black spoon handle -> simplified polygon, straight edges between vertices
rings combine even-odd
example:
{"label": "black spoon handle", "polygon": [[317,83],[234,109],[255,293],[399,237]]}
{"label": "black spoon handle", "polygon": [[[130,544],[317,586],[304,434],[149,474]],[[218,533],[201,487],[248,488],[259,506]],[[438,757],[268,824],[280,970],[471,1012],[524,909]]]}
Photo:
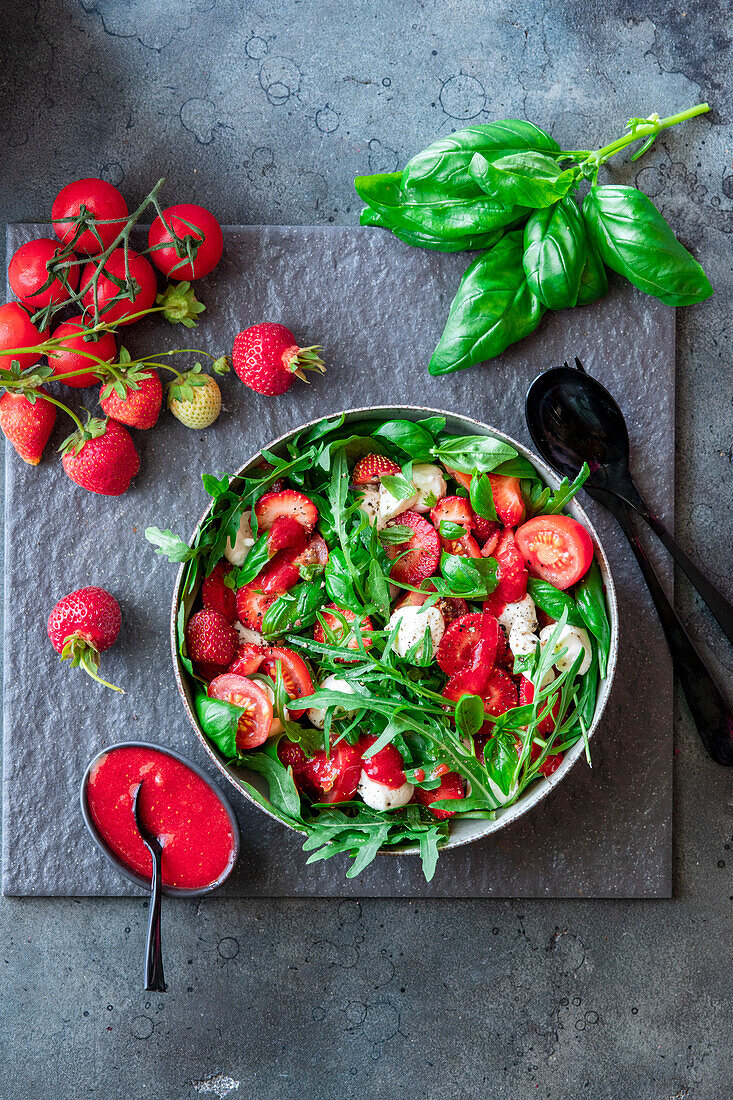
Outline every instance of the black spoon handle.
{"label": "black spoon handle", "polygon": [[633,528],[626,505],[613,495],[601,492],[597,495],[614,515],[625,533],[647,584],[661,622],[672,657],[674,670],[680,681],[697,728],[706,750],[713,760],[722,765],[733,765],[733,715],[711,673],[700,656],[686,630],[670,602]]}
{"label": "black spoon handle", "polygon": [[608,485],[608,491],[618,496],[633,508],[641,516],[667,549],[700,595],[732,645],[733,643],[733,605],[701,572],[695,564],[648,507],[632,482],[624,493],[617,493]]}
{"label": "black spoon handle", "polygon": [[162,850],[159,844],[150,845],[146,842],[151,854],[153,862],[153,871],[145,962],[145,990],[160,992],[166,992],[163,968],[161,938],[161,914],[162,876],[161,872]]}

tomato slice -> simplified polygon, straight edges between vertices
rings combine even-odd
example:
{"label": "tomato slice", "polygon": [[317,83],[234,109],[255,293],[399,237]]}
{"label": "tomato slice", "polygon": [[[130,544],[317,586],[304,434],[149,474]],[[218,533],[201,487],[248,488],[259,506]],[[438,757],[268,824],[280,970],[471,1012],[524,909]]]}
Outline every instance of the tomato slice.
{"label": "tomato slice", "polygon": [[[283,647],[272,647],[261,665],[261,671],[276,682],[278,663],[281,667],[284,686],[289,698],[294,699],[312,694],[314,690],[312,679],[308,667],[303,659],[297,654],[291,650]],[[296,720],[301,718],[305,712],[303,709],[295,710],[288,708],[289,716]]]}
{"label": "tomato slice", "polygon": [[538,516],[526,522],[516,531],[515,542],[531,574],[554,585],[557,589],[567,589],[583,577],[592,563],[594,550],[590,535],[580,523],[570,517],[562,515]]}
{"label": "tomato slice", "polygon": [[269,698],[262,687],[245,677],[231,673],[226,673],[217,677],[208,685],[208,695],[244,709],[237,726],[236,743],[238,750],[245,751],[259,746],[267,740],[273,723],[273,708]]}

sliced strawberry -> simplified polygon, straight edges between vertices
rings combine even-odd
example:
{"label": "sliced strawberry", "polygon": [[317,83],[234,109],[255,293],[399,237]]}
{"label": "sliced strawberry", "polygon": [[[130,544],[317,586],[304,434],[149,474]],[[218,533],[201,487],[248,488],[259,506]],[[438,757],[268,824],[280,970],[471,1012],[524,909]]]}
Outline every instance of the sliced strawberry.
{"label": "sliced strawberry", "polygon": [[432,803],[443,800],[460,800],[465,797],[464,792],[463,781],[459,774],[454,772],[449,772],[441,778],[440,786],[430,790],[419,787],[415,787],[414,796],[417,802],[430,809],[432,814],[440,821],[454,816],[454,811],[439,809],[432,809]]}
{"label": "sliced strawberry", "polygon": [[420,514],[410,510],[389,521],[387,527],[397,525],[410,527],[414,534],[403,543],[396,544],[390,543],[385,546],[386,554],[392,559],[399,558],[392,567],[391,576],[396,582],[417,585],[434,573],[439,564],[441,547],[439,535],[435,528]]}
{"label": "sliced strawberry", "polygon": [[237,675],[247,677],[258,671],[263,662],[270,651],[269,647],[251,643],[240,643],[235,657],[227,671]]}
{"label": "sliced strawberry", "polygon": [[295,560],[298,554],[297,548],[280,550],[267,564],[256,579],[256,582],[263,591],[268,594],[282,594],[294,586],[300,579],[300,572]]}
{"label": "sliced strawberry", "polygon": [[309,760],[300,746],[286,737],[282,737],[279,741],[277,747],[277,753],[280,760],[285,767],[292,767],[294,772],[302,770]]}
{"label": "sliced strawberry", "polygon": [[[560,716],[560,699],[559,694],[555,694],[551,711],[544,717],[537,727],[537,731],[540,736],[545,737],[552,735]],[[519,687],[519,705],[531,704],[534,700],[535,692],[533,683],[527,678],[522,676]],[[546,710],[548,703],[547,697],[540,706],[540,710]]]}
{"label": "sliced strawberry", "polygon": [[490,674],[483,694],[485,709],[491,716],[497,716],[516,706],[518,701],[517,687],[509,675],[500,669],[495,668]]}
{"label": "sliced strawberry", "polygon": [[[353,611],[339,607],[332,602],[320,613],[328,629],[335,638],[334,644],[339,645],[348,637],[346,648],[355,651],[358,647],[357,639],[351,630],[343,624],[342,617],[348,623],[356,621],[357,616]],[[367,615],[360,620],[360,630],[365,648],[371,647],[372,642],[368,635],[373,629],[373,623]],[[314,640],[320,643],[327,643],[331,644],[320,621],[314,626]],[[338,614],[329,613],[329,609],[338,612]]]}
{"label": "sliced strawberry", "polygon": [[492,556],[498,563],[498,582],[497,587],[492,595],[495,603],[491,606],[496,606],[499,602],[508,603],[519,601],[526,595],[528,575],[523,558],[516,545],[513,530],[505,529],[499,537],[497,545],[493,553],[487,553],[486,546],[482,551],[482,556]]}
{"label": "sliced strawberry", "polygon": [[[442,693],[446,698],[455,702],[464,694],[483,695],[493,667],[500,630],[499,626],[493,616],[487,613],[480,613],[477,625],[474,620],[465,627],[471,632],[473,645],[463,654],[463,659],[470,663],[464,664],[451,677]],[[457,639],[460,635],[456,623],[451,627]],[[443,660],[449,663],[449,653],[446,649]],[[465,616],[467,621],[474,616]]]}
{"label": "sliced strawberry", "polygon": [[269,531],[279,517],[289,517],[294,519],[309,533],[314,529],[318,516],[317,508],[314,503],[304,494],[292,489],[287,489],[277,492],[269,492],[264,494],[256,504],[254,510],[257,519],[259,531]]}
{"label": "sliced strawberry", "polygon": [[203,607],[213,609],[220,612],[232,623],[236,620],[236,600],[234,590],[225,585],[224,579],[231,570],[231,566],[228,562],[219,561],[214,567],[211,573],[203,581],[201,593]]}
{"label": "sliced strawberry", "polygon": [[[437,663],[448,676],[464,671],[472,666],[476,648],[480,640],[483,617],[483,613],[477,612],[464,615],[452,622],[447,628],[440,643],[436,656]],[[496,637],[498,642],[499,629],[496,623]]]}
{"label": "sliced strawberry", "polygon": [[447,552],[459,556],[471,558],[478,558],[483,555],[476,541],[471,535],[468,534],[459,539],[453,540],[443,540],[443,546]]}
{"label": "sliced strawberry", "polygon": [[515,527],[521,522],[524,514],[524,505],[519,478],[496,474],[488,474],[495,508],[499,519],[506,527]]}
{"label": "sliced strawberry", "polygon": [[342,741],[336,746],[331,748],[329,757],[324,751],[318,752],[299,769],[305,785],[316,801],[326,803],[335,803],[351,800],[356,793],[362,769],[361,753],[357,747]]}
{"label": "sliced strawberry", "polygon": [[291,515],[281,515],[276,518],[269,529],[268,544],[268,551],[271,556],[284,548],[294,548],[303,549],[307,541],[308,533],[301,523]]}
{"label": "sliced strawberry", "polygon": [[236,593],[236,604],[238,618],[243,625],[259,632],[262,626],[263,617],[269,608],[282,592],[264,592],[260,578],[238,589]]}
{"label": "sliced strawberry", "polygon": [[[511,674],[513,673],[514,663],[514,656],[509,646],[506,632],[504,627],[500,624],[496,655],[495,658],[495,666],[503,669]],[[487,605],[489,601],[484,601],[484,609],[488,610]]]}
{"label": "sliced strawberry", "polygon": [[488,520],[474,513],[473,528],[473,534],[482,547],[486,552],[483,556],[490,556],[493,552],[495,548],[502,529],[501,524],[495,521]]}
{"label": "sliced strawberry", "polygon": [[447,496],[440,499],[430,513],[430,518],[436,529],[440,528],[440,523],[444,521],[463,526],[467,534],[473,525],[474,515],[467,498],[456,496]]}
{"label": "sliced strawberry", "polygon": [[445,465],[446,472],[455,479],[457,483],[467,490],[470,490],[471,479],[472,475],[464,472],[455,470]]}
{"label": "sliced strawberry", "polygon": [[436,606],[443,616],[446,626],[450,624],[455,620],[468,613],[468,603],[463,598],[453,597],[440,597],[436,603]]}
{"label": "sliced strawberry", "polygon": [[[368,759],[362,759],[362,769],[370,779],[383,785],[390,789],[397,789],[405,784],[406,780],[403,757],[399,751],[394,745],[388,744]],[[371,735],[367,735],[360,738],[357,746],[363,754],[376,742],[377,738]]]}
{"label": "sliced strawberry", "polygon": [[395,475],[400,473],[400,467],[387,457],[377,454],[368,454],[358,461],[352,473],[352,484],[357,485],[363,485],[378,481],[384,474]]}
{"label": "sliced strawberry", "polygon": [[[542,764],[540,765],[539,772],[546,777],[548,777],[559,768],[563,760],[564,754],[562,752],[554,754],[548,754]],[[539,745],[533,744],[530,753],[530,761],[533,762],[541,755],[541,750]]]}
{"label": "sliced strawberry", "polygon": [[297,567],[303,566],[324,565],[328,562],[329,556],[328,546],[323,538],[319,534],[314,534],[304,548],[293,560],[292,564]]}

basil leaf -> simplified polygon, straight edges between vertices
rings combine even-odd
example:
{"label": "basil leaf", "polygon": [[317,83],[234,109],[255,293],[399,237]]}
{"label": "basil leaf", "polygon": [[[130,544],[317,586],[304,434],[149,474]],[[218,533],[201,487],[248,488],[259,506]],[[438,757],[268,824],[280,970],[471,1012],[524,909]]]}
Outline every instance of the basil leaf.
{"label": "basil leaf", "polygon": [[560,147],[548,133],[523,120],[508,119],[464,128],[436,141],[409,160],[403,173],[403,188],[419,191],[446,191],[453,194],[474,193],[475,185],[469,174],[469,166],[475,153],[480,153],[489,160],[516,152],[531,149],[548,153],[560,152]]}
{"label": "basil leaf", "polygon": [[595,559],[586,574],[575,587],[575,599],[584,624],[598,641],[600,674],[605,680],[608,656],[610,652],[611,631],[607,613],[605,594],[600,569]]}
{"label": "basil leaf", "polygon": [[404,524],[393,524],[379,532],[379,539],[384,544],[400,544],[411,538],[414,534],[413,529]]}
{"label": "basil leaf", "polygon": [[243,708],[235,706],[223,700],[214,699],[203,693],[198,693],[194,699],[194,708],[199,723],[205,734],[219,750],[227,761],[237,758],[236,735],[238,723],[243,712]]}
{"label": "basil leaf", "polygon": [[255,579],[269,559],[268,545],[269,539],[269,532],[264,532],[250,549],[237,575],[236,582],[236,587],[241,587]]}
{"label": "basil leaf", "polygon": [[392,420],[384,423],[374,431],[374,437],[384,439],[398,447],[406,453],[415,461],[426,461],[431,458],[434,441],[433,435],[426,429],[413,422],[405,420]]}
{"label": "basil leaf", "polygon": [[537,211],[529,218],[524,230],[524,248],[523,267],[529,288],[547,308],[556,310],[570,308],[576,304],[585,260],[585,230],[580,212],[574,200],[568,197],[553,205]]}
{"label": "basil leaf", "polygon": [[495,468],[494,472],[501,475],[524,479],[539,480],[539,476],[535,468],[529,460],[520,455],[516,455],[515,457],[504,462]]}
{"label": "basil leaf", "polygon": [[466,528],[461,525],[450,521],[444,520],[439,522],[439,532],[442,538],[451,541],[458,539],[467,534]]}
{"label": "basil leaf", "polygon": [[436,588],[442,594],[450,594],[467,598],[484,598],[494,590],[497,583],[497,562],[491,558],[482,558],[470,559],[442,551],[440,565],[445,584],[438,579],[432,580]]}
{"label": "basil leaf", "polygon": [[372,559],[370,563],[366,591],[368,600],[374,605],[385,620],[390,618],[390,594],[388,581],[376,559]]}
{"label": "basil leaf", "polygon": [[405,500],[415,496],[416,490],[412,482],[408,480],[402,475],[393,475],[385,474],[380,477],[380,482],[394,498],[401,500]]}
{"label": "basil leaf", "polygon": [[636,188],[618,185],[593,186],[583,202],[583,215],[588,233],[594,239],[604,264],[626,278],[640,290],[656,297],[666,304],[673,306],[689,305],[706,299],[714,292],[701,266],[676,238],[671,228],[649,198]]}
{"label": "basil leaf", "polygon": [[435,437],[439,433],[445,430],[446,424],[446,419],[442,416],[431,416],[415,422]]}
{"label": "basil leaf", "polygon": [[486,744],[484,750],[484,757],[487,771],[489,776],[499,788],[504,796],[509,796],[518,759],[517,751],[512,739],[495,734]]}
{"label": "basil leaf", "polygon": [[574,167],[563,172],[555,159],[539,152],[524,152],[503,157],[490,161],[480,153],[475,154],[470,164],[469,171],[471,176],[482,190],[491,197],[505,203],[534,208],[543,208],[555,203],[566,195],[578,178],[578,169]]}
{"label": "basil leaf", "polygon": [[576,305],[581,306],[589,304],[601,298],[607,293],[608,285],[606,270],[595,243],[590,234],[586,233],[586,254],[585,263],[581,275],[579,291]]}
{"label": "basil leaf", "polygon": [[528,581],[527,590],[532,599],[537,606],[554,620],[559,620],[565,611],[567,615],[567,621],[570,625],[581,627],[585,626],[583,618],[572,596],[566,591],[560,590],[548,582],[537,578],[530,577]]}
{"label": "basil leaf", "polygon": [[365,207],[360,214],[360,225],[384,228],[390,230],[397,239],[411,246],[446,252],[481,250],[491,247],[500,239],[504,232],[504,228],[470,234],[454,238],[439,237],[425,231],[390,225],[388,219],[369,207]]}
{"label": "basil leaf", "polygon": [[509,208],[484,194],[474,187],[473,195],[452,198],[444,193],[422,196],[413,191],[405,191],[401,187],[400,172],[358,177],[353,181],[359,197],[386,220],[391,228],[395,227],[426,232],[437,238],[453,239],[471,234],[482,233],[508,225],[522,216],[522,210],[518,207]]}
{"label": "basil leaf", "polygon": [[479,695],[465,694],[457,701],[455,709],[455,722],[459,733],[467,737],[473,737],[482,727],[484,723],[484,701]]}
{"label": "basil leaf", "polygon": [[490,480],[485,473],[477,473],[471,479],[469,493],[470,502],[474,513],[487,520],[492,521],[498,521]]}
{"label": "basil leaf", "polygon": [[263,617],[261,632],[266,638],[275,638],[292,629],[305,630],[317,621],[317,613],[326,603],[326,593],[322,585],[311,582],[304,582],[297,585],[287,593],[281,596],[268,608]]}
{"label": "basil leaf", "polygon": [[445,465],[455,470],[467,473],[492,471],[517,456],[515,448],[493,436],[453,436],[440,442],[435,454]]}
{"label": "basil leaf", "polygon": [[598,657],[596,648],[591,638],[591,644],[593,652],[590,666],[583,677],[581,689],[576,702],[576,715],[581,722],[585,731],[589,728],[593,720],[597,696],[598,676]]}
{"label": "basil leaf", "polygon": [[444,330],[429,364],[429,374],[440,375],[468,367],[501,354],[508,346],[534,331],[541,319],[545,308],[529,287],[522,268],[523,246],[523,230],[513,230],[507,234],[491,249],[477,257],[465,272],[451,306]]}

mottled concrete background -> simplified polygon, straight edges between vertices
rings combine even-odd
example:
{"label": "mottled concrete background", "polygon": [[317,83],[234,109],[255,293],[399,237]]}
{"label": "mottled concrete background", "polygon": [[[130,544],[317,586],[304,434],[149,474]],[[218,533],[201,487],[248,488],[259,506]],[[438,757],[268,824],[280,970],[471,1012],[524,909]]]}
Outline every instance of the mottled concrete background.
{"label": "mottled concrete background", "polygon": [[[171,994],[155,999],[140,991],[139,967],[146,912],[141,901],[3,901],[0,1095],[20,1100],[90,1096],[223,1097],[485,1097],[521,1100],[524,1096],[720,1100],[730,1094],[731,1014],[731,776],[703,757],[681,699],[677,714],[675,894],[673,902],[532,902],[228,901],[167,906],[165,933]],[[717,287],[713,300],[679,314],[677,532],[718,582],[730,589],[731,451],[730,313],[733,170],[730,6],[720,3],[485,3],[463,0],[362,4],[215,0],[52,0],[5,6],[0,50],[2,222],[42,218],[59,186],[80,175],[100,174],[121,185],[132,202],[165,173],[171,194],[210,205],[228,223],[354,223],[357,211],[349,180],[356,172],[392,170],[431,138],[471,121],[525,114],[571,146],[601,144],[630,114],[667,113],[708,98],[713,114],[661,139],[646,161],[614,167],[614,178],[641,183],[696,251]],[[681,580],[677,598],[702,646],[722,648],[713,623]],[[729,653],[716,667],[730,682],[733,664]],[[28,730],[42,748],[53,729]]]}

